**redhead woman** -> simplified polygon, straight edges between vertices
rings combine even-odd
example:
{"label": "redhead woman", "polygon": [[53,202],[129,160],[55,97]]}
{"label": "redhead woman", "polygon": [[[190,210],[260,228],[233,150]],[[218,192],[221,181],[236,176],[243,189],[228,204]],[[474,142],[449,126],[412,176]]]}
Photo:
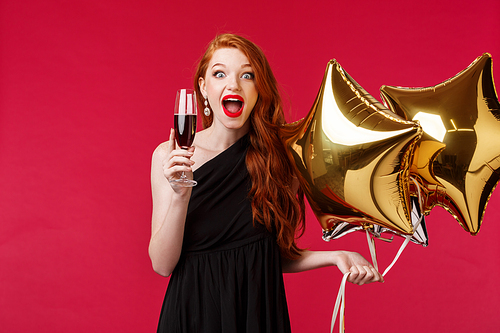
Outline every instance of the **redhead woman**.
{"label": "redhead woman", "polygon": [[[291,332],[282,273],[303,271],[329,266],[337,266],[342,273],[350,272],[348,281],[360,285],[383,280],[381,274],[358,253],[343,251],[305,251],[297,247],[295,240],[304,223],[304,200],[279,137],[279,128],[286,123],[276,81],[265,56],[255,44],[237,35],[224,34],[216,37],[209,45],[199,64],[194,78],[199,107],[206,110],[202,113],[204,131],[197,132],[193,147],[187,150],[176,148],[173,130],[168,141],[159,145],[153,154],[151,179],[153,200],[152,229],[149,251],[154,271],[163,276],[171,276],[160,315],[158,332],[274,332]],[[169,180],[179,177],[183,171],[197,180],[198,186],[191,188],[171,186]]]}

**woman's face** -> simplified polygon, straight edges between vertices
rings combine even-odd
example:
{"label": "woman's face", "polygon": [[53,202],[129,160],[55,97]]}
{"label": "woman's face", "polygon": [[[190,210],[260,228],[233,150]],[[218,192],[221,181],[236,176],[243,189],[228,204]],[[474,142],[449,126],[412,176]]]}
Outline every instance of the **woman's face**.
{"label": "woman's face", "polygon": [[253,70],[246,56],[239,50],[235,48],[222,48],[215,51],[208,65],[204,78],[200,77],[199,82],[200,89],[204,97],[208,97],[209,103],[213,113],[215,125],[221,124],[230,129],[239,129],[246,125],[248,126],[247,121],[258,99],[258,93],[255,84]]}

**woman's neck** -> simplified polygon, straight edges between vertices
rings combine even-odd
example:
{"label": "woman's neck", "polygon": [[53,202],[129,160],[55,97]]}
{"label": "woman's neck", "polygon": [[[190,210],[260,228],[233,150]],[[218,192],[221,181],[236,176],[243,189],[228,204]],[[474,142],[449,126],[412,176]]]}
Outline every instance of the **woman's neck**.
{"label": "woman's neck", "polygon": [[249,129],[248,125],[238,129],[229,129],[222,126],[217,126],[213,123],[211,126],[204,130],[196,134],[194,144],[208,150],[215,151],[221,151],[225,150],[231,146],[241,138],[248,133]]}

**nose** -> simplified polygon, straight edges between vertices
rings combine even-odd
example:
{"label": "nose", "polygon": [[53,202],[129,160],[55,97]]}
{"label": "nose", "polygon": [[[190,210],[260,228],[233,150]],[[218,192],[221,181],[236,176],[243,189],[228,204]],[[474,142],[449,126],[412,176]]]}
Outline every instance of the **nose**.
{"label": "nose", "polygon": [[241,90],[241,88],[239,80],[236,76],[231,76],[229,79],[228,85],[227,88],[231,91],[237,91]]}

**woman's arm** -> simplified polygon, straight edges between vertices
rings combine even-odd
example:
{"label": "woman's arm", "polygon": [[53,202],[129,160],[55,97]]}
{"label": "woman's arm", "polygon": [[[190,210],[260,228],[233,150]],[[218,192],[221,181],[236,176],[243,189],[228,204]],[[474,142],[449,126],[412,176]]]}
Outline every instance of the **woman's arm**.
{"label": "woman's arm", "polygon": [[373,282],[384,282],[382,275],[365,259],[359,254],[355,252],[341,251],[302,251],[301,255],[302,256],[295,260],[282,258],[282,267],[284,273],[293,273],[306,271],[323,267],[333,266],[337,266],[342,273],[343,274],[350,272],[348,279],[349,282],[361,285]]}
{"label": "woman's arm", "polygon": [[[375,282],[384,282],[383,276],[364,258],[359,254],[355,252],[341,251],[302,251],[299,259],[293,260],[282,258],[282,269],[284,273],[293,273],[306,271],[323,267],[333,266],[337,266],[343,274],[350,272],[348,281],[359,285]],[[300,184],[296,176],[292,180],[293,187],[296,192],[299,188]]]}
{"label": "woman's arm", "polygon": [[194,147],[189,150],[175,149],[175,144],[174,133],[172,129],[169,141],[158,146],[154,152],[152,158],[151,181],[153,204],[151,237],[149,245],[149,254],[154,271],[163,276],[169,276],[175,267],[180,257],[184,232],[184,228],[188,205],[191,193],[191,188],[174,186],[171,186],[168,179],[176,178],[181,171],[191,172],[191,165],[194,163],[188,158],[192,155]]}

